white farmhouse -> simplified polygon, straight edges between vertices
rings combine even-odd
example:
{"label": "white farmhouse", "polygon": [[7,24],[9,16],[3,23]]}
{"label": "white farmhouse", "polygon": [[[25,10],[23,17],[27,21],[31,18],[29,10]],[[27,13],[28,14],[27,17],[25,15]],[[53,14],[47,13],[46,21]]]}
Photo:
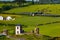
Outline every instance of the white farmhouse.
{"label": "white farmhouse", "polygon": [[22,26],[19,24],[18,24],[15,29],[15,34],[17,35],[21,35],[22,33]]}
{"label": "white farmhouse", "polygon": [[35,16],[34,12],[32,15],[33,16]]}
{"label": "white farmhouse", "polygon": [[0,20],[3,20],[3,16],[0,16]]}
{"label": "white farmhouse", "polygon": [[9,16],[5,19],[8,20],[12,20],[12,18],[13,17]]}

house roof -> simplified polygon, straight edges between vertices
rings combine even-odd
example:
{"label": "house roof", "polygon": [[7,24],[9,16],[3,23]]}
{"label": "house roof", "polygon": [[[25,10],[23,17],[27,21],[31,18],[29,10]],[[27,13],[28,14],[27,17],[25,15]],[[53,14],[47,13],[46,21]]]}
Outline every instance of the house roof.
{"label": "house roof", "polygon": [[21,26],[21,24],[17,24],[16,26]]}

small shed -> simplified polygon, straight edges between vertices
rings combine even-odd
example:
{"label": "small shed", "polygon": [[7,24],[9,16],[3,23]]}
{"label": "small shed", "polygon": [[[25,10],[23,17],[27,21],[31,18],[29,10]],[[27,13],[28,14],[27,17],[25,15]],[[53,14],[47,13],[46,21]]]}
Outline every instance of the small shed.
{"label": "small shed", "polygon": [[0,16],[0,20],[3,20],[3,16]]}
{"label": "small shed", "polygon": [[12,20],[12,17],[11,16],[7,16],[6,20]]}

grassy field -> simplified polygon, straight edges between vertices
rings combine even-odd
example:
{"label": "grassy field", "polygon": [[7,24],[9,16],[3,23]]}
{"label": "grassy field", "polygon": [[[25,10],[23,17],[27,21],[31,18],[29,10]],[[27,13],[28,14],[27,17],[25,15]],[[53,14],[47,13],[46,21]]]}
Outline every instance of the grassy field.
{"label": "grassy field", "polygon": [[[17,15],[9,15],[10,16],[15,17],[16,20],[14,22],[12,19],[11,23],[10,21],[0,21],[0,22],[4,23],[2,22],[6,22],[11,24],[16,24],[20,23],[24,25],[31,26],[36,26],[38,24],[42,24],[49,23],[53,22],[60,21],[60,17],[48,17],[42,16],[38,16],[32,17],[34,16],[29,16]],[[3,15],[6,17],[9,16],[7,15]],[[1,15],[2,15],[2,14],[1,13]],[[30,21],[30,19],[31,19],[31,20]],[[13,22],[14,23],[12,23],[12,22]]]}
{"label": "grassy field", "polygon": [[[52,17],[38,16],[33,16],[35,17],[31,16],[22,15],[18,15],[4,14],[0,14],[0,16],[7,17],[7,16],[11,16],[15,18],[14,22],[13,20],[9,21],[5,21],[4,19],[4,21],[0,21],[0,23],[1,23],[5,24],[8,26],[2,25],[4,26],[0,25],[0,32],[4,30],[5,29],[7,29],[9,32],[9,34],[14,34],[15,26],[11,26],[7,25],[8,24],[20,24],[24,25],[23,28],[26,32],[30,32],[32,29],[33,31],[36,26],[38,27],[40,28],[40,33],[41,35],[45,35],[53,37],[60,37],[60,31],[59,33],[60,29],[60,23],[52,23],[58,21],[60,22],[60,17]],[[3,12],[10,13],[14,13],[27,12],[35,12],[39,10],[42,11],[44,11],[44,13],[56,14],[60,14],[60,4],[47,4],[49,5],[45,4],[43,5],[31,5],[26,7],[16,8],[6,11]],[[39,24],[44,24],[42,25],[37,26]],[[3,5],[1,4],[0,4],[1,7]],[[50,24],[47,24],[48,23]],[[30,37],[31,37],[31,36],[30,35]]]}
{"label": "grassy field", "polygon": [[42,5],[32,5],[25,7],[19,8],[15,8],[4,12],[10,13],[14,13],[27,12],[35,12],[39,10],[42,11],[44,11],[44,13],[56,14],[60,14],[60,4],[46,4]]}
{"label": "grassy field", "polygon": [[[38,26],[37,27],[41,28],[40,29],[40,34],[44,35],[53,36],[51,37],[56,37],[60,36],[60,31],[59,33],[60,27],[59,28],[60,24],[60,23],[52,23],[53,22],[60,21],[60,17],[49,17],[37,16],[34,17],[30,16],[17,15],[10,15],[11,16],[15,16],[16,20],[12,21],[14,20],[10,21],[0,21],[0,23],[7,24],[21,24],[26,26],[23,26],[23,29],[28,32],[29,32],[35,28],[38,23],[39,24],[44,24],[44,25]],[[1,30],[0,31],[2,31],[2,29],[7,29],[8,29],[10,34],[14,34],[13,33],[15,29],[15,26],[4,26],[4,24],[1,28],[0,26]],[[7,15],[8,17],[8,14],[1,14],[1,15],[6,17]],[[50,23],[52,24],[49,24],[45,25],[46,23]]]}

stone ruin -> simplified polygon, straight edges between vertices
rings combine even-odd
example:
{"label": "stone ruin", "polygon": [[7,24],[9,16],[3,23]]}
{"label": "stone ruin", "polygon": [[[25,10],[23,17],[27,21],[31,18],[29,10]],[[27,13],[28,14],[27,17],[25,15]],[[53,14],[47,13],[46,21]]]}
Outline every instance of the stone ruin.
{"label": "stone ruin", "polygon": [[8,30],[3,30],[2,33],[2,35],[8,35]]}
{"label": "stone ruin", "polygon": [[31,34],[39,34],[39,28],[35,28],[34,30],[31,30]]}
{"label": "stone ruin", "polygon": [[35,28],[35,31],[34,29],[35,34],[39,34],[39,28]]}

